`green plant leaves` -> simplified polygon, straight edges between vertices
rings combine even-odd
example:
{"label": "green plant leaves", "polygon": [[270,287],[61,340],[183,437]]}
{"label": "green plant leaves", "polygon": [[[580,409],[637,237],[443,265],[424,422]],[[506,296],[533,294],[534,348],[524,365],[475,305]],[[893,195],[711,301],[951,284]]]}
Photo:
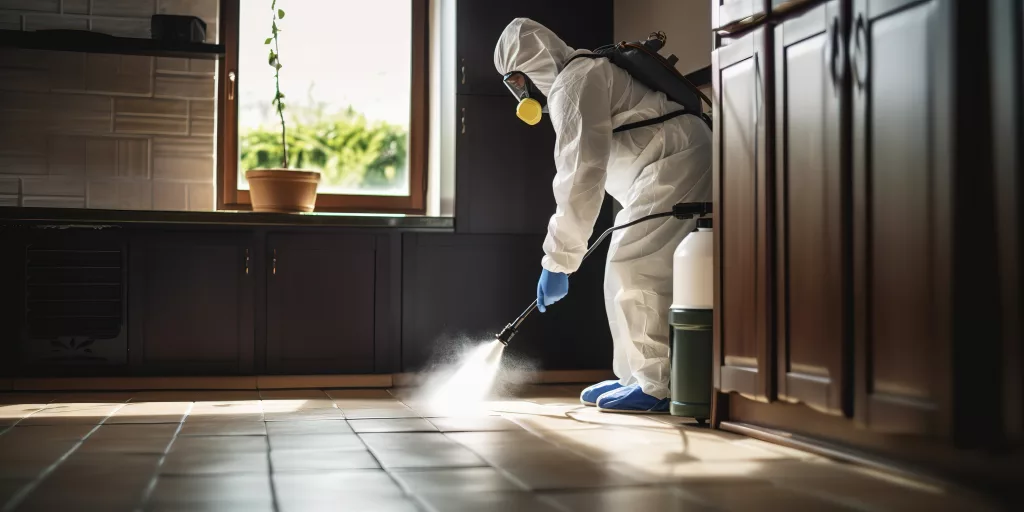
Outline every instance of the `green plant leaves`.
{"label": "green plant leaves", "polygon": [[279,19],[283,19],[285,16],[285,11],[282,9],[278,9],[277,12],[277,18]]}
{"label": "green plant leaves", "polygon": [[273,41],[273,37],[268,37],[265,41],[264,45],[269,45]]}

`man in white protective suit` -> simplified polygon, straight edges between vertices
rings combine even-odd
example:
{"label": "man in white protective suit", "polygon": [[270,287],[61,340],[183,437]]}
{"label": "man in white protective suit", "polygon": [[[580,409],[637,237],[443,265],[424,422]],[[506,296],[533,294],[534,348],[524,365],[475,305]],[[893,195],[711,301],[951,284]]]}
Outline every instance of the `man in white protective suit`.
{"label": "man in white protective suit", "polygon": [[[680,115],[663,122],[612,134],[614,128],[633,122],[654,119],[683,109],[680,105],[632,78],[627,72],[603,58],[571,58],[591,51],[570,49],[556,34],[535,21],[523,18],[512,21],[503,32],[494,51],[495,67],[520,102],[516,114],[528,124],[536,124],[546,111],[556,132],[554,192],[557,207],[549,222],[537,295],[540,312],[568,293],[568,275],[578,270],[606,192],[623,206],[614,223],[620,225],[653,213],[668,211],[678,202],[710,202],[712,193],[712,150],[710,129],[698,115]],[[612,235],[606,265],[604,292],[606,309],[614,345],[613,369],[618,379],[592,385],[582,392],[581,401],[602,411],[636,413],[667,412],[669,407],[670,357],[668,314],[671,302],[673,250],[695,226],[695,220],[681,221],[668,216],[617,231]]]}

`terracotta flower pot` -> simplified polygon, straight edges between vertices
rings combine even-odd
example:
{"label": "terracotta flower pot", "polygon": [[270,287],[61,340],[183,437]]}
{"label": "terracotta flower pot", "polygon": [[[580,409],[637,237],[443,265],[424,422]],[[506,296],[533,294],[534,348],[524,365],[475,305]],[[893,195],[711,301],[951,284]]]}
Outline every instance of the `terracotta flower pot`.
{"label": "terracotta flower pot", "polygon": [[259,212],[291,213],[298,212],[310,212],[314,210],[316,200],[317,188],[321,178],[320,172],[313,171],[277,169],[254,169],[246,172],[246,179],[249,183],[251,203],[254,211]]}

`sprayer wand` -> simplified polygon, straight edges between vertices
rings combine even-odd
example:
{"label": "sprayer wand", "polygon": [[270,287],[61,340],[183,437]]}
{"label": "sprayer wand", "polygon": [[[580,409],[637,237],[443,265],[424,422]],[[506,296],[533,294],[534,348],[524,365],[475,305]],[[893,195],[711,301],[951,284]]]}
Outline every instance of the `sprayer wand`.
{"label": "sprayer wand", "polygon": [[[696,202],[694,203],[679,203],[673,206],[672,211],[653,214],[645,216],[618,226],[614,226],[604,231],[588,249],[581,260],[585,261],[608,236],[614,231],[626,228],[650,220],[672,216],[684,220],[711,214],[713,208],[711,202]],[[500,333],[496,335],[496,339],[507,346],[509,341],[514,337],[523,321],[537,308],[538,304],[536,298],[514,321],[506,325]]]}

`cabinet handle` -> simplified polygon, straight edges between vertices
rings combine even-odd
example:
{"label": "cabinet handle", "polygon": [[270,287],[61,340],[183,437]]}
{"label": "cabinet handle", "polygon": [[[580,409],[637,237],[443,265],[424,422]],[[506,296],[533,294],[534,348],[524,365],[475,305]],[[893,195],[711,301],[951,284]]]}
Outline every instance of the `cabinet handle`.
{"label": "cabinet handle", "polygon": [[461,74],[460,83],[463,85],[467,84],[466,83],[466,72],[465,59],[461,59],[461,68],[460,66]]}
{"label": "cabinet handle", "polygon": [[868,58],[869,60],[868,36],[863,13],[858,14],[854,25],[853,40],[852,70],[854,82],[859,89],[863,89],[867,82],[869,71]]}
{"label": "cabinet handle", "polygon": [[272,265],[272,274],[276,276],[276,266],[277,262],[276,249],[273,250]]}
{"label": "cabinet handle", "polygon": [[466,108],[462,106],[461,111],[461,133],[464,134],[466,133]]}
{"label": "cabinet handle", "polygon": [[229,85],[228,96],[227,100],[232,101],[235,99],[236,81],[236,75],[235,71],[231,71],[227,74]]}
{"label": "cabinet handle", "polygon": [[247,276],[250,272],[250,249],[246,248],[245,251],[245,273]]}
{"label": "cabinet handle", "polygon": [[838,94],[842,82],[844,77],[845,63],[845,46],[842,39],[842,33],[839,18],[835,17],[832,21],[827,30],[828,34],[825,50],[825,56],[826,64],[833,86],[833,92]]}

